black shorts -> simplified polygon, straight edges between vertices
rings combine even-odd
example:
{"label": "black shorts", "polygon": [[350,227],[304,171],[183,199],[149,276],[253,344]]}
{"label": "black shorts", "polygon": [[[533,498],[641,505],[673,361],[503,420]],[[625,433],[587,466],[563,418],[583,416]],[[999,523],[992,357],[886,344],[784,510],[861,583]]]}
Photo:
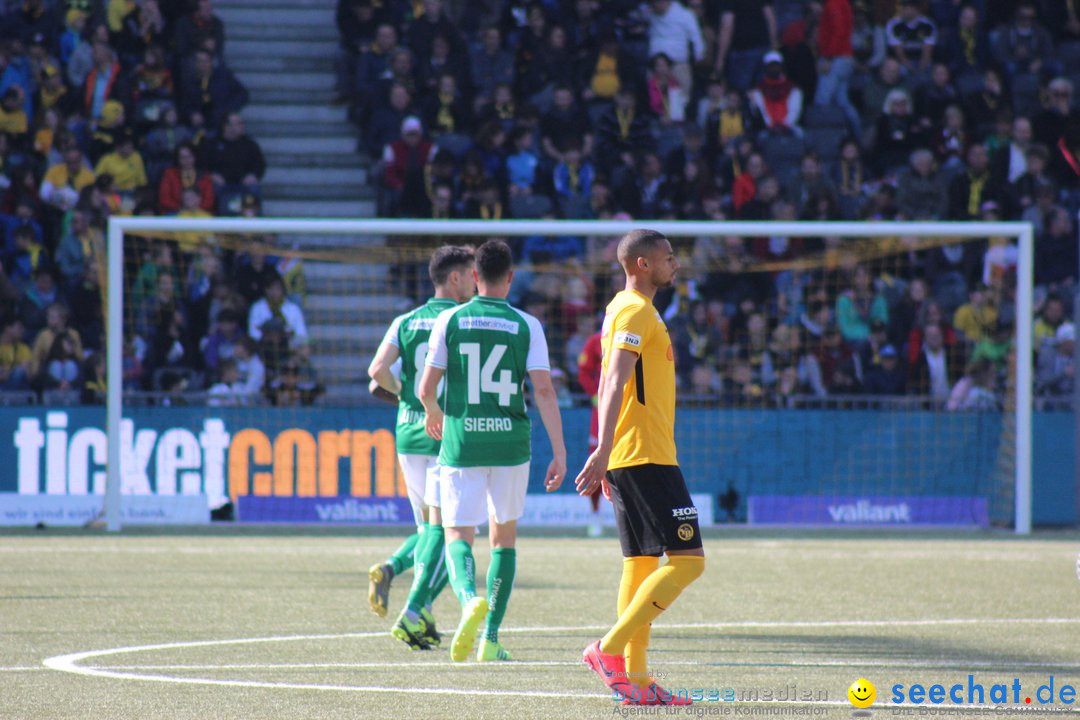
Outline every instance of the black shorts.
{"label": "black shorts", "polygon": [[623,556],[657,556],[668,550],[688,550],[702,547],[697,510],[691,499],[679,466],[669,465],[646,464],[607,471]]}

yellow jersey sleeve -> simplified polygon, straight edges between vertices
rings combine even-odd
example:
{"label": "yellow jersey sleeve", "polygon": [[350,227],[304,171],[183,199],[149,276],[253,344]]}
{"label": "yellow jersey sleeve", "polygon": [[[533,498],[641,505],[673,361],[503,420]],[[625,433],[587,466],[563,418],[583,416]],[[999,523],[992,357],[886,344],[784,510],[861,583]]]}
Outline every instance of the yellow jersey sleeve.
{"label": "yellow jersey sleeve", "polygon": [[625,349],[640,355],[644,344],[648,341],[655,326],[653,307],[640,304],[626,306],[616,313],[610,330],[612,334],[611,349]]}

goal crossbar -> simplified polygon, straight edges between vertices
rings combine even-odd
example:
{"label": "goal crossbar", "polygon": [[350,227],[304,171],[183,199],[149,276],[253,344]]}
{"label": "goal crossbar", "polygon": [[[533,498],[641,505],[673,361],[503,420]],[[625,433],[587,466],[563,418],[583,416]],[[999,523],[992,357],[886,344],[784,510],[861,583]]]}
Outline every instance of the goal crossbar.
{"label": "goal crossbar", "polygon": [[728,236],[757,237],[816,237],[847,236],[867,238],[900,237],[976,238],[1002,236],[1018,239],[1016,338],[1015,477],[1014,531],[1018,534],[1031,533],[1032,451],[1031,427],[1033,394],[1032,325],[1034,258],[1034,231],[1028,222],[762,222],[714,221],[450,220],[252,218],[175,218],[134,216],[109,218],[107,248],[108,267],[106,432],[108,439],[105,518],[108,531],[121,529],[121,452],[119,438],[122,408],[123,287],[123,240],[125,233],[181,231],[209,233],[301,233],[311,235],[403,236],[436,235],[466,237],[510,237],[555,235],[616,236],[644,226],[672,237]]}

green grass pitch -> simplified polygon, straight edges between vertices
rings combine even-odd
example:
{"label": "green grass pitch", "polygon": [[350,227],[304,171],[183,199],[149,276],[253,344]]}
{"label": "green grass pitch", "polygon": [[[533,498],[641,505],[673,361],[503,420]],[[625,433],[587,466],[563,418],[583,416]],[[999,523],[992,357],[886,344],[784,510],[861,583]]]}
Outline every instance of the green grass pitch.
{"label": "green grass pitch", "polygon": [[[57,720],[236,719],[455,718],[504,720],[620,717],[596,676],[580,665],[580,651],[612,622],[621,564],[617,541],[532,533],[519,543],[518,574],[502,638],[516,662],[493,665],[451,664],[447,651],[411,652],[387,633],[392,619],[373,616],[366,601],[366,568],[387,556],[401,538],[398,534],[217,528],[210,531],[130,532],[115,536],[64,531],[9,531],[0,538],[0,718]],[[903,716],[889,701],[892,686],[967,684],[970,673],[988,694],[992,685],[1021,681],[1021,704],[1053,675],[1056,694],[1064,684],[1080,687],[1080,587],[1074,569],[1080,538],[1074,534],[1042,534],[1025,540],[1002,534],[923,534],[750,532],[709,532],[706,573],[654,625],[649,667],[665,687],[730,688],[758,701],[704,702],[662,717],[853,717],[846,688],[861,677],[878,688],[871,717]],[[453,632],[459,608],[448,591],[434,608],[442,631]],[[910,706],[912,716],[931,717],[930,710],[971,717],[988,711],[946,704]],[[818,697],[811,704],[764,700],[763,693],[792,692]],[[411,572],[394,582],[390,602],[397,608],[407,593]],[[1033,712],[1015,709],[993,712],[993,717],[1032,717]],[[487,544],[480,542],[477,555],[481,576],[487,565]]]}

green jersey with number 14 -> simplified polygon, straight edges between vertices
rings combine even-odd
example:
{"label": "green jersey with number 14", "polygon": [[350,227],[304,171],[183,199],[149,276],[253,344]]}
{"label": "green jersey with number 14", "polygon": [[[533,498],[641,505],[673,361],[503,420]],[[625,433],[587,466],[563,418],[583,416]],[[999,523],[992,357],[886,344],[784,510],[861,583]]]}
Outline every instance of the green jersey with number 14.
{"label": "green jersey with number 14", "polygon": [[439,315],[432,330],[426,364],[445,370],[443,441],[438,462],[451,467],[512,466],[528,462],[531,456],[530,424],[523,395],[523,384],[529,370],[550,370],[547,345],[541,324],[536,318],[513,307],[504,299],[477,296],[467,303],[445,311]]}
{"label": "green jersey with number 14", "polygon": [[419,387],[429,347],[429,340],[436,317],[445,310],[456,306],[455,300],[447,298],[432,298],[426,303],[413,310],[394,319],[383,341],[398,347],[401,363],[399,405],[396,428],[396,449],[399,454],[439,455],[440,443],[426,435],[424,424],[425,411],[419,399]]}

